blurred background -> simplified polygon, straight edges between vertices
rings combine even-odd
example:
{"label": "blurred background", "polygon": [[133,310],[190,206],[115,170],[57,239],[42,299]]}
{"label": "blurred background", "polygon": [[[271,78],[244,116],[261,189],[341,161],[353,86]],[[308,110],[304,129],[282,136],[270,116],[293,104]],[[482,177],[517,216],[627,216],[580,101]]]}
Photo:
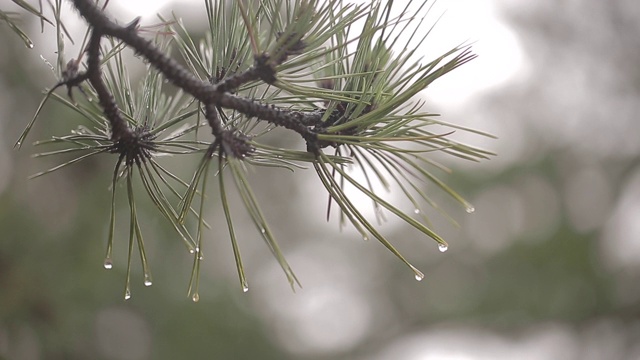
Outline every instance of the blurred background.
{"label": "blurred background", "polygon": [[[256,233],[241,231],[240,243],[251,290],[244,294],[238,283],[227,233],[208,232],[199,304],[186,297],[192,259],[150,204],[140,204],[150,211],[140,214],[155,285],[144,288],[139,266],[134,266],[132,299],[123,301],[126,260],[127,199],[118,197],[121,236],[116,243],[113,271],[102,267],[106,244],[113,157],[102,156],[28,182],[26,177],[60,162],[29,158],[37,149],[27,144],[18,152],[11,146],[35,111],[44,89],[56,81],[41,56],[54,63],[54,30],[40,36],[38,23],[31,15],[23,18],[36,47],[28,50],[4,24],[0,27],[0,359],[6,359],[387,359],[419,360],[532,359],[640,359],[640,120],[640,4],[635,0],[603,1],[439,0],[432,11],[434,21],[444,14],[427,43],[426,56],[470,39],[479,58],[436,83],[423,94],[445,120],[496,134],[498,140],[458,133],[460,139],[498,153],[492,160],[474,164],[438,155],[438,160],[455,171],[444,179],[475,205],[476,212],[468,214],[435,189],[427,189],[460,224],[458,228],[434,212],[434,227],[451,244],[447,253],[440,253],[434,243],[392,220],[381,229],[427,277],[416,283],[411,272],[382,246],[324,221],[326,198],[316,194],[319,183],[311,171],[294,173],[264,169],[256,170],[253,185],[287,257],[303,286],[293,294],[280,268]],[[204,16],[202,1],[184,1],[178,6],[156,2],[111,0],[110,11],[124,21],[143,14],[143,22],[157,23],[153,13],[174,11],[197,31]],[[68,132],[78,124],[76,115],[50,101],[29,138],[29,142]],[[214,229],[225,220],[219,205],[213,200],[206,211]],[[18,9],[10,0],[0,0],[3,11]],[[78,20],[68,26],[85,27]]]}

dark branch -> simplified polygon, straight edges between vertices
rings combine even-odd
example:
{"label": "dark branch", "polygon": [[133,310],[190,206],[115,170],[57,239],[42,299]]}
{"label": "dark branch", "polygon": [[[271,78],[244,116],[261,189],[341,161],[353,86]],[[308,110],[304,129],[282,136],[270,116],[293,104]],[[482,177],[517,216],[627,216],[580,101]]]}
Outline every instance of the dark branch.
{"label": "dark branch", "polygon": [[127,125],[125,121],[121,116],[113,95],[109,91],[102,79],[102,74],[100,66],[100,42],[102,35],[97,28],[93,28],[87,49],[88,57],[88,67],[87,72],[88,78],[95,90],[98,96],[100,104],[106,117],[110,123],[112,132],[111,137],[114,142],[133,135],[131,130]]}

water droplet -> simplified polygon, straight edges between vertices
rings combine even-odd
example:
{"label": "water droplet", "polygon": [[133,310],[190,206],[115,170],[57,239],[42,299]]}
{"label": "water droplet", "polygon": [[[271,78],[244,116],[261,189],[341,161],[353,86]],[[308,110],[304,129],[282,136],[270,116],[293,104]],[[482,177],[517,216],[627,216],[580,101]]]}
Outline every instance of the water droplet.
{"label": "water droplet", "polygon": [[416,208],[414,211],[415,214],[419,214],[421,212],[420,209]]}
{"label": "water droplet", "polygon": [[364,234],[363,239],[364,241],[368,241],[369,239],[369,237],[365,235]]}
{"label": "water droplet", "polygon": [[30,49],[33,49],[34,48],[34,44],[30,41],[27,41],[29,42],[25,45]]}
{"label": "water droplet", "polygon": [[41,54],[40,53],[40,57],[43,62],[47,65],[49,66],[52,71],[55,71],[55,69],[53,65]]}
{"label": "water droplet", "polygon": [[189,253],[192,254],[196,251],[193,249],[189,249]]}
{"label": "water droplet", "polygon": [[266,229],[265,228],[261,228],[261,230],[260,230],[262,234],[265,234],[266,233]]}
{"label": "water droplet", "polygon": [[438,247],[439,251],[442,252],[446,252],[448,249],[448,245],[440,243],[439,242]]}
{"label": "water droplet", "polygon": [[192,296],[192,301],[194,302],[198,302],[199,300],[199,295],[198,293],[194,293]]}
{"label": "water droplet", "polygon": [[246,292],[244,293],[248,292],[249,288],[247,284],[243,284],[243,292]]}
{"label": "water droplet", "polygon": [[144,280],[144,285],[148,287],[152,285],[152,280],[150,275],[146,274],[145,273]]}
{"label": "water droplet", "polygon": [[201,254],[198,258],[198,260],[203,260],[204,258]]}
{"label": "water droplet", "polygon": [[424,278],[424,274],[419,270],[413,266],[411,265],[409,265],[413,271],[415,275],[415,279],[418,281],[422,281]]}
{"label": "water droplet", "polygon": [[471,205],[467,205],[465,211],[466,209],[466,212],[470,214],[474,212],[475,210],[475,208]]}
{"label": "water droplet", "polygon": [[198,247],[196,247],[195,250],[196,253],[199,253],[200,252],[200,248]]}
{"label": "water droplet", "polygon": [[130,289],[126,289],[124,298],[125,300],[129,300],[131,298],[131,294]]}
{"label": "water droplet", "polygon": [[105,269],[109,270],[113,268],[112,258],[106,258],[104,261],[103,265]]}

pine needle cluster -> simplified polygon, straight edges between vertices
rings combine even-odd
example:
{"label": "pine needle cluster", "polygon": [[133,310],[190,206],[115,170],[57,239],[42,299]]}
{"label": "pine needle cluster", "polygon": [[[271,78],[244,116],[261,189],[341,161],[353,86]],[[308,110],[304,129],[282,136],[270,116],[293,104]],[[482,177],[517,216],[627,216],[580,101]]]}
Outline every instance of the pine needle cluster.
{"label": "pine needle cluster", "polygon": [[[411,8],[414,2],[375,1],[359,6],[339,0],[263,0],[258,2],[205,0],[207,27],[204,37],[196,42],[179,18],[161,18],[160,26],[142,27],[138,18],[124,25],[108,16],[108,1],[69,0],[88,25],[79,56],[65,60],[64,39],[72,40],[60,20],[61,1],[50,3],[55,19],[46,18],[42,9],[21,1],[13,1],[56,29],[58,42],[57,84],[47,92],[33,118],[15,145],[21,147],[48,98],[78,112],[85,121],[68,134],[35,143],[39,146],[57,145],[56,150],[41,152],[38,157],[78,154],[74,159],[32,176],[38,177],[103,153],[114,157],[109,232],[104,267],[111,270],[116,223],[116,191],[126,188],[130,217],[125,299],[131,298],[130,274],[135,247],[141,259],[146,287],[153,284],[136,205],[134,183],[138,183],[193,257],[193,268],[188,295],[197,302],[206,220],[204,206],[210,186],[217,187],[243,291],[249,290],[232,217],[232,204],[227,195],[234,187],[259,234],[281,266],[292,287],[299,283],[279,246],[250,183],[249,167],[275,167],[298,172],[313,169],[329,197],[329,211],[339,211],[341,222],[352,225],[364,239],[375,238],[411,269],[419,281],[424,275],[408,261],[364,214],[344,189],[349,185],[368,197],[379,215],[388,212],[435,241],[443,252],[449,245],[432,229],[423,209],[425,205],[436,206],[424,189],[430,181],[472,213],[473,207],[431,172],[441,166],[428,157],[431,152],[441,152],[472,161],[488,158],[492,153],[449,139],[454,130],[475,131],[439,121],[436,114],[429,113],[417,95],[440,77],[475,58],[468,45],[456,47],[428,62],[418,56],[428,32],[420,31],[429,7],[422,1],[417,12]],[[273,147],[261,139],[276,126],[287,129],[291,136],[300,137],[307,146],[299,149]],[[399,189],[416,209],[407,213],[374,192],[373,182]],[[122,51],[129,48],[146,63],[147,71],[137,87],[131,84]],[[168,156],[194,159],[194,173],[185,176],[168,171],[162,160]],[[31,47],[31,41],[15,24],[11,13],[0,12],[3,20]],[[364,181],[359,181],[347,169],[357,166],[364,174]],[[66,86],[66,97],[54,91]],[[436,132],[444,126],[452,131]],[[167,92],[168,85],[178,91]]]}

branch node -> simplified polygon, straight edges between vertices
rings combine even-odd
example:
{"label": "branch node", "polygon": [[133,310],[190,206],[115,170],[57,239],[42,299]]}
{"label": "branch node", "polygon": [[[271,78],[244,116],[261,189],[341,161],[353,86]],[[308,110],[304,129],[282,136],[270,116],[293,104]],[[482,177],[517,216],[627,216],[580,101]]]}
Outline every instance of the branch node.
{"label": "branch node", "polygon": [[268,84],[273,84],[277,80],[275,75],[276,73],[273,67],[270,62],[270,57],[267,53],[263,53],[255,57],[255,67],[258,75],[261,80]]}
{"label": "branch node", "polygon": [[220,135],[221,150],[224,154],[232,156],[236,158],[242,159],[246,157],[251,155],[256,149],[248,142],[251,140],[251,137],[244,134],[237,130],[224,130]]}

